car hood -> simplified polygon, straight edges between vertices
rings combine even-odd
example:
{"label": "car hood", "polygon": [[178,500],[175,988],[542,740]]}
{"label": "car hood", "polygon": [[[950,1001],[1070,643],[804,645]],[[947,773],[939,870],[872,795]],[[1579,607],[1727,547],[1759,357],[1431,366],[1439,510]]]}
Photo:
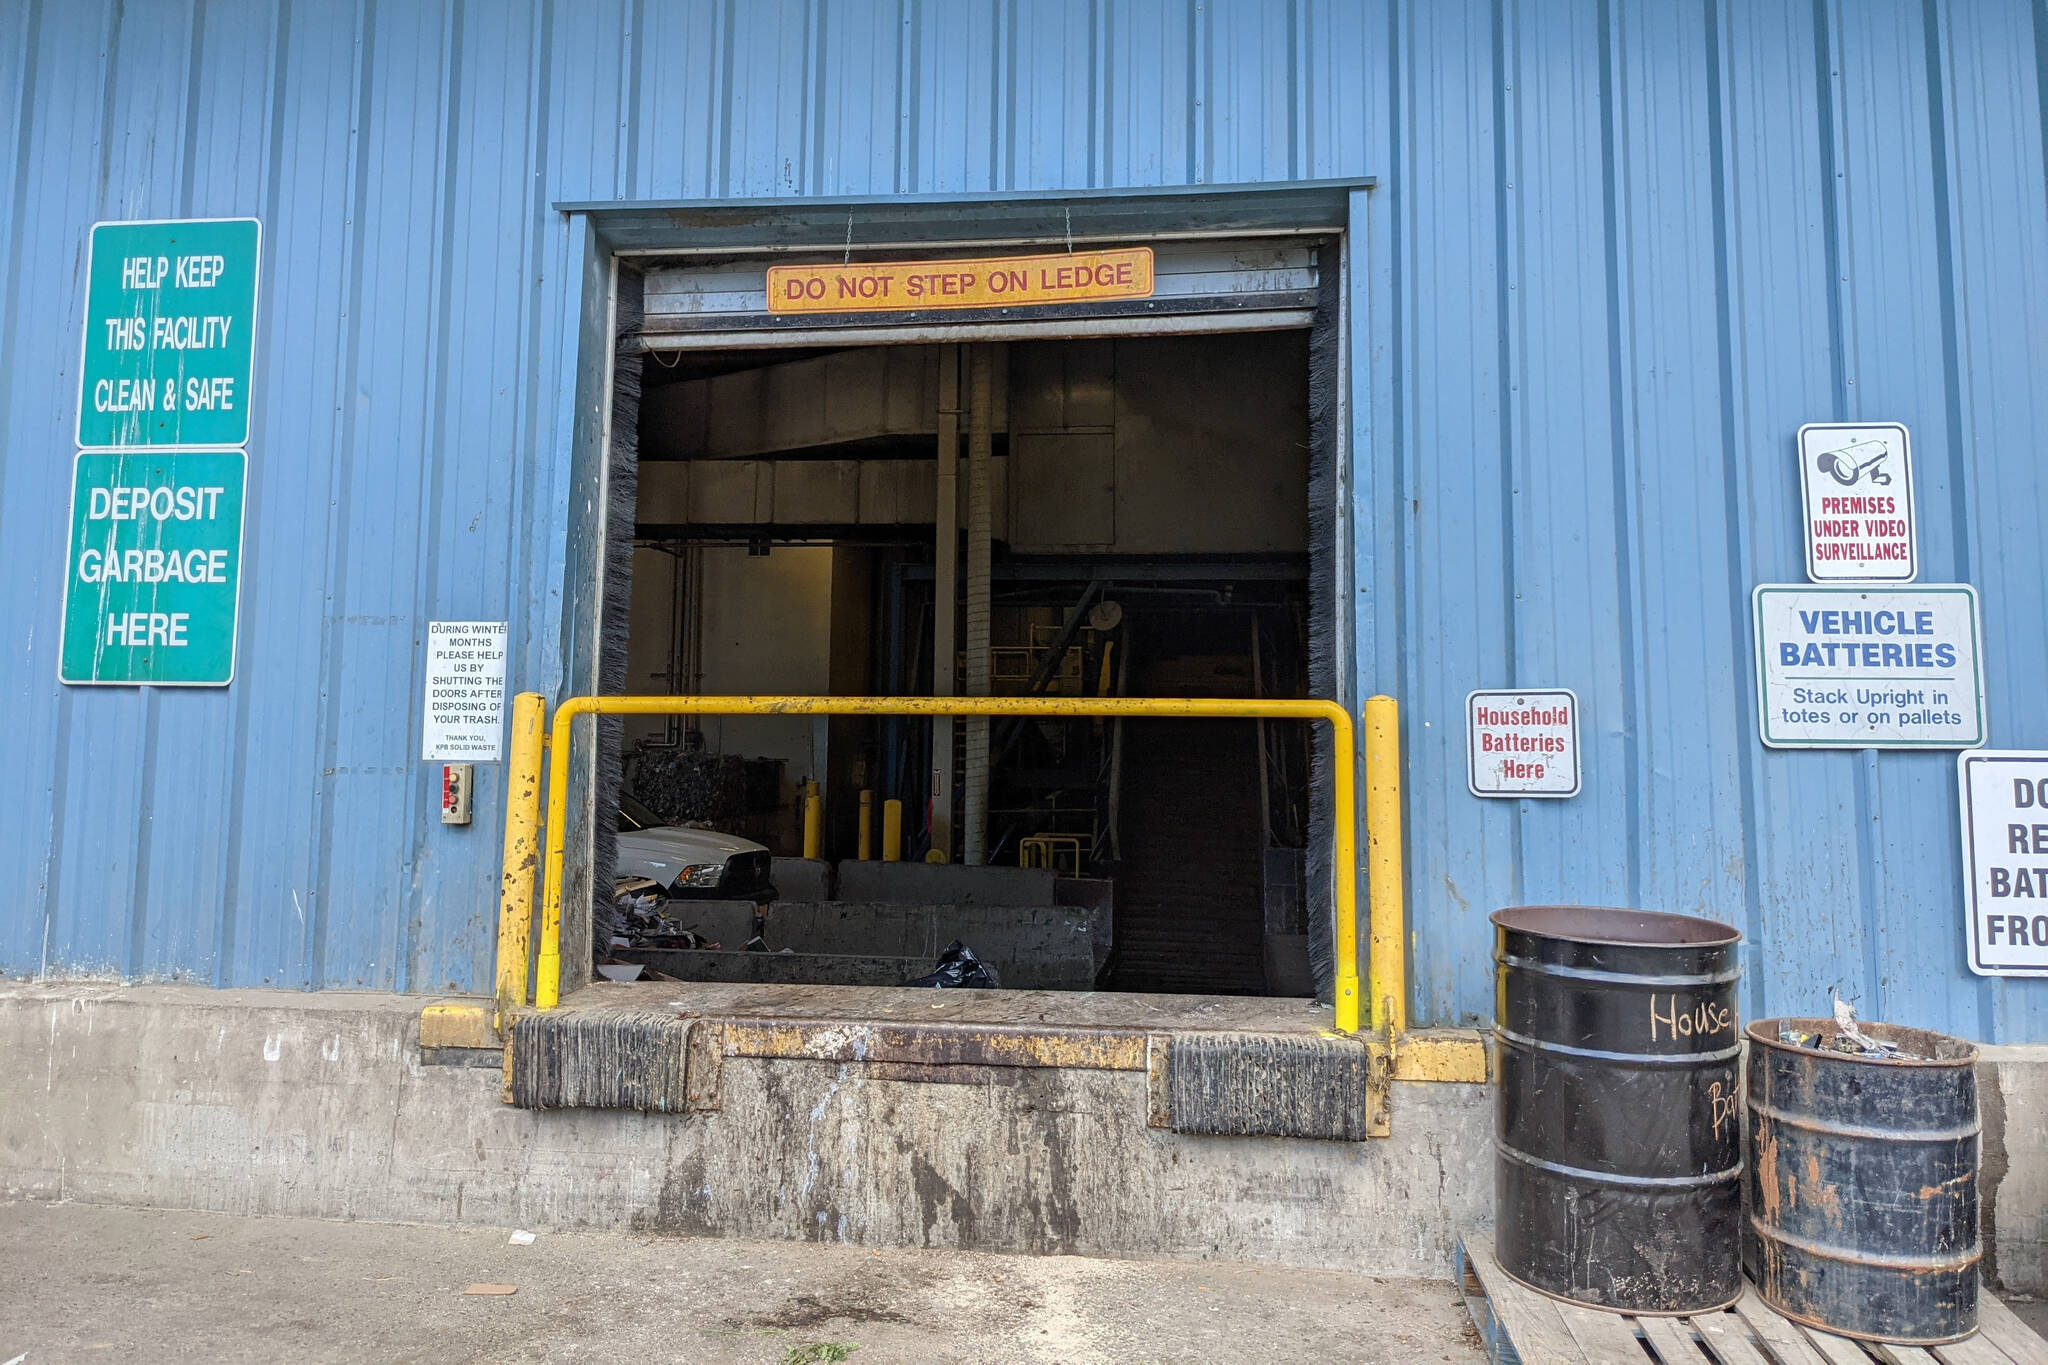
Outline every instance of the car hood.
{"label": "car hood", "polygon": [[673,880],[687,864],[723,863],[736,854],[767,851],[763,845],[728,833],[678,826],[666,826],[636,831],[620,831],[616,837],[616,876],[643,876],[665,884]]}

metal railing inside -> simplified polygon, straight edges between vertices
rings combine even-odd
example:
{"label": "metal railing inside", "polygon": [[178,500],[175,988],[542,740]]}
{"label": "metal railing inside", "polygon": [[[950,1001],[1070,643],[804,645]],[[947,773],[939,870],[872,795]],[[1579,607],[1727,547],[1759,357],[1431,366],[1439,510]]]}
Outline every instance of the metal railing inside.
{"label": "metal railing inside", "polygon": [[[551,738],[544,734],[545,702],[538,693],[521,693],[514,699],[496,978],[500,1023],[525,1004],[536,860],[542,871],[538,953],[534,963],[534,1005],[546,1011],[560,1004],[561,945],[571,740],[577,718],[587,716],[746,715],[968,717],[1184,717],[1320,721],[1328,725],[1331,750],[1335,937],[1335,1027],[1344,1034],[1358,1033],[1361,1023],[1357,899],[1358,877],[1355,727],[1350,713],[1335,702],[1316,699],[760,696],[583,696],[566,699],[553,713]],[[1365,706],[1370,913],[1369,938],[1370,1027],[1392,1038],[1406,1029],[1406,967],[1403,922],[1397,710],[1393,698],[1373,697]],[[549,757],[543,822],[541,772],[544,749]]]}

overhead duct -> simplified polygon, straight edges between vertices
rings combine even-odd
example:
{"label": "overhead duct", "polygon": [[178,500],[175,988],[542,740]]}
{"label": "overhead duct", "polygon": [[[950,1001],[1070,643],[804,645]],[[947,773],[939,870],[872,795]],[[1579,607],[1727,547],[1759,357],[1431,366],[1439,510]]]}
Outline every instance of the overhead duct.
{"label": "overhead duct", "polygon": [[642,401],[642,458],[656,460],[729,460],[771,456],[782,452],[851,447],[889,448],[930,437],[936,429],[938,365],[934,347],[863,347],[649,387]]}

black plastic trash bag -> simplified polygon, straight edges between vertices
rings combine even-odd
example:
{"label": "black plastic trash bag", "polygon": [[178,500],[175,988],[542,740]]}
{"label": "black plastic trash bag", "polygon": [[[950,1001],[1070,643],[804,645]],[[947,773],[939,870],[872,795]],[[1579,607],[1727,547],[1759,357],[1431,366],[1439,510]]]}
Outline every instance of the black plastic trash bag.
{"label": "black plastic trash bag", "polygon": [[932,988],[996,989],[999,985],[996,971],[960,941],[956,939],[938,958],[936,970],[929,974],[903,983],[907,987]]}

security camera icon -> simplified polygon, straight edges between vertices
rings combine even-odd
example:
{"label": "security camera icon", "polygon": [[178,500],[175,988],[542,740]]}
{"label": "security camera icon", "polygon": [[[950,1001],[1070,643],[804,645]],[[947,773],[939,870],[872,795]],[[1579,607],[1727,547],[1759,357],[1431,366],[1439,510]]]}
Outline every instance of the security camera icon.
{"label": "security camera icon", "polygon": [[1869,484],[1888,487],[1892,481],[1891,475],[1881,467],[1889,456],[1889,447],[1882,441],[1870,439],[1817,455],[1816,466],[1819,471],[1830,476],[1840,485],[1850,487],[1864,481],[1867,475]]}

